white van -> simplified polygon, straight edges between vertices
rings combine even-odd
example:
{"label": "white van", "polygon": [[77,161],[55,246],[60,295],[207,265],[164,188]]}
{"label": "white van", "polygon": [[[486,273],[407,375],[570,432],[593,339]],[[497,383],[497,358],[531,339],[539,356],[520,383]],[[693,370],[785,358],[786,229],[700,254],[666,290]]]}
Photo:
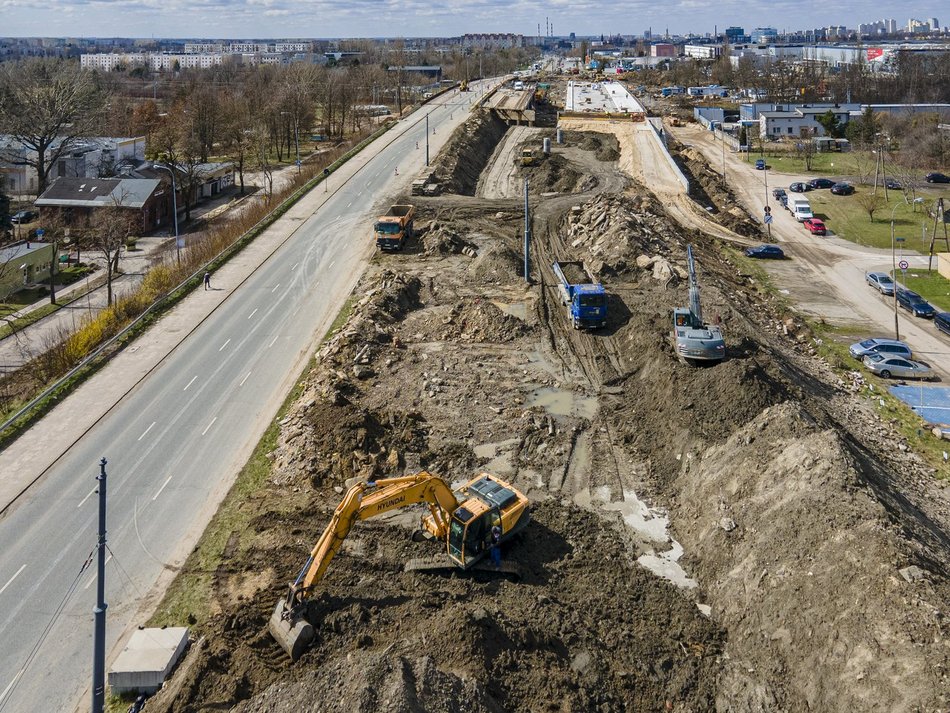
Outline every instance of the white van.
{"label": "white van", "polygon": [[814,217],[808,200],[804,198],[799,198],[789,198],[787,207],[798,222],[802,222],[807,219]]}
{"label": "white van", "polygon": [[519,91],[524,90],[524,83],[521,81],[516,81],[514,84],[514,89],[515,91]]}

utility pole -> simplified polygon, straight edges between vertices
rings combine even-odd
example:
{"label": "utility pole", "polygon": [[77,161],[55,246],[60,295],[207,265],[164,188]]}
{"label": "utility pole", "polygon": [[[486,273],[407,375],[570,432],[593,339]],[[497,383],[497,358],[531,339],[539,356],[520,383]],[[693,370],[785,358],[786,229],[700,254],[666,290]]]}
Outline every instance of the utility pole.
{"label": "utility pole", "polygon": [[107,605],[104,599],[106,547],[106,468],[107,460],[103,457],[100,462],[100,473],[97,477],[99,500],[99,515],[97,553],[97,602],[94,611],[94,651],[91,713],[103,713],[105,700],[105,653],[106,613]]}
{"label": "utility pole", "polygon": [[524,206],[525,216],[524,239],[524,278],[526,284],[531,284],[530,275],[530,268],[529,249],[530,241],[530,219],[528,193],[528,179],[524,180]]}
{"label": "utility pole", "polygon": [[429,165],[429,116],[430,112],[426,114],[426,128],[425,132],[426,136],[426,167],[430,166]]}

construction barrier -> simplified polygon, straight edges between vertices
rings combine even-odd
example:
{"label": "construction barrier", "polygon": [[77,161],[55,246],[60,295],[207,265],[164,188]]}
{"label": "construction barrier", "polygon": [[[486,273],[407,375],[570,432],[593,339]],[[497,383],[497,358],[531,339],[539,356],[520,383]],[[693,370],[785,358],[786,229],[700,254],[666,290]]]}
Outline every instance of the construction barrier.
{"label": "construction barrier", "polygon": [[646,118],[644,113],[640,112],[620,112],[616,113],[604,112],[589,112],[567,111],[559,111],[557,117],[597,120],[609,120],[637,122],[643,122]]}

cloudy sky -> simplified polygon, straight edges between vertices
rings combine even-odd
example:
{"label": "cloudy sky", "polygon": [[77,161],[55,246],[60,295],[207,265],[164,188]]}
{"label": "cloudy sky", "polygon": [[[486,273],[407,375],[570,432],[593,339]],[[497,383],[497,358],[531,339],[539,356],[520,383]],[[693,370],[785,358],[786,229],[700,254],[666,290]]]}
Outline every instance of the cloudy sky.
{"label": "cloudy sky", "polygon": [[0,0],[0,36],[277,38],[433,36],[451,36],[471,32],[511,32],[534,35],[549,16],[556,34],[639,34],[649,27],[656,33],[710,32],[733,24],[749,28],[772,25],[780,30],[843,24],[852,27],[861,22],[892,16],[904,25],[909,17],[926,19],[936,14],[942,25],[950,21],[939,14],[950,9],[943,0],[926,2],[893,0],[802,0],[784,5],[764,0],[623,0],[619,2],[582,0],[325,0]]}

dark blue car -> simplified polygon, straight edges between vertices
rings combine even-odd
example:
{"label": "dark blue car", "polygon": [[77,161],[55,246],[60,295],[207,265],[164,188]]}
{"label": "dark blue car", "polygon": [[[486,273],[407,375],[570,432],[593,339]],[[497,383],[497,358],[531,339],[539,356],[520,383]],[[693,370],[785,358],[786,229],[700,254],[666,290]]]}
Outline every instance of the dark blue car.
{"label": "dark blue car", "polygon": [[761,259],[784,259],[785,255],[782,249],[776,245],[765,244],[756,247],[746,248],[745,253],[746,257]]}
{"label": "dark blue car", "polygon": [[912,313],[915,317],[928,318],[933,318],[936,312],[933,306],[932,306],[918,294],[910,290],[904,289],[898,289],[897,301],[900,306]]}

